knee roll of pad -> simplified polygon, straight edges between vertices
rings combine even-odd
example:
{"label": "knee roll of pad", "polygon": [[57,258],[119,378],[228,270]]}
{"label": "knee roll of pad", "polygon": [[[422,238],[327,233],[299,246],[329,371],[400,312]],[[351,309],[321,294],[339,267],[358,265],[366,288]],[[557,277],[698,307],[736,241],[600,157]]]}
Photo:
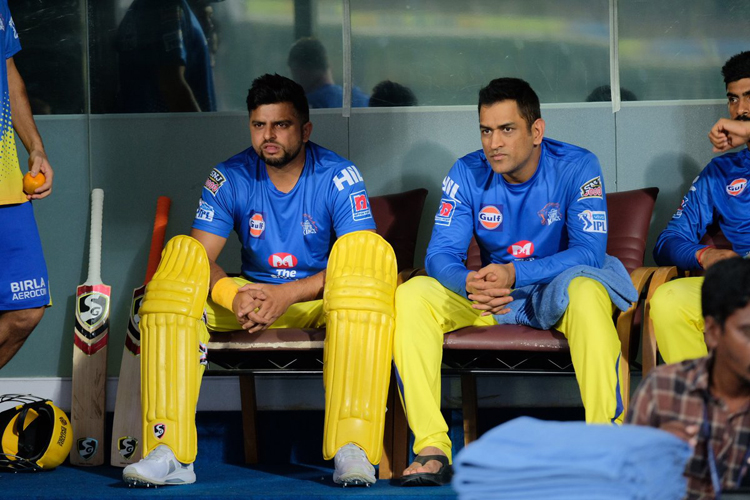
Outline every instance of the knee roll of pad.
{"label": "knee roll of pad", "polygon": [[330,460],[341,447],[351,442],[362,448],[372,463],[379,463],[382,453],[386,403],[391,370],[393,336],[395,317],[394,299],[397,276],[396,258],[392,248],[383,238],[373,232],[359,231],[340,237],[333,247],[328,263],[324,296],[324,306],[327,316],[327,328],[324,359],[324,380],[326,391],[326,410],[324,434],[324,457]]}
{"label": "knee roll of pad", "polygon": [[159,267],[148,285],[140,311],[142,395],[144,456],[161,443],[168,445],[181,463],[193,462],[197,453],[197,435],[195,427],[195,413],[201,379],[205,363],[205,346],[208,335],[202,316],[208,291],[210,276],[209,260],[201,243],[187,236],[178,236],[169,241],[163,252]]}

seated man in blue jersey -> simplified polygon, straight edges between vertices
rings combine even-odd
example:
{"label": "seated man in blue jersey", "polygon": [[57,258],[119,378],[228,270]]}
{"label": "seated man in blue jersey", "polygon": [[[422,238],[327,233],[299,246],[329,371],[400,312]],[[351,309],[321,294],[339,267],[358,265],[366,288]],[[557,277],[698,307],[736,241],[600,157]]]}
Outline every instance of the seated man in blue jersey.
{"label": "seated man in blue jersey", "polygon": [[[324,377],[326,392],[326,422],[324,432],[324,458],[335,460],[334,482],[345,485],[369,485],[375,482],[373,463],[378,463],[382,453],[385,408],[392,355],[393,304],[396,282],[395,256],[386,242],[376,233],[363,178],[351,162],[309,140],[312,130],[308,106],[302,87],[286,77],[266,74],[254,80],[247,97],[252,146],[214,167],[205,183],[190,237],[178,236],[167,244],[158,270],[147,289],[140,311],[144,428],[144,459],[124,469],[123,479],[131,485],[187,484],[196,481],[192,463],[197,453],[194,414],[206,353],[207,331],[199,320],[205,304],[208,329],[219,333],[243,328],[251,333],[270,328],[315,328],[327,325]],[[389,272],[388,283],[377,290],[391,313],[378,316],[383,305],[373,305],[360,291],[374,283],[365,276],[356,276],[356,286],[346,288],[353,269],[363,266],[379,275]],[[241,241],[242,277],[229,278],[216,261],[233,229]],[[336,301],[349,303],[338,316]],[[320,300],[326,284],[325,300]]]}
{"label": "seated man in blue jersey", "polygon": [[[541,117],[538,96],[524,80],[500,77],[479,91],[479,126],[482,148],[457,160],[443,182],[443,192],[425,262],[429,277],[415,277],[399,287],[396,293],[396,329],[394,337],[394,357],[409,425],[415,436],[414,448],[417,458],[404,472],[403,485],[445,484],[450,478],[451,443],[440,407],[443,333],[467,326],[486,326],[501,323],[534,325],[543,316],[530,308],[515,308],[511,290],[541,293],[552,280],[579,265],[597,276],[611,260],[627,290],[635,291],[621,262],[605,255],[607,236],[607,210],[601,168],[595,155],[580,147],[544,138],[545,124]],[[612,318],[613,304],[601,281],[576,275],[562,287],[569,293],[568,307],[543,327],[553,326],[567,337],[588,423],[622,422],[623,406],[619,377],[621,345]],[[477,272],[469,271],[464,263],[472,235],[479,242],[483,267]]]}
{"label": "seated man in blue jersey", "polygon": [[215,43],[213,25],[210,19],[212,8],[210,4],[224,0],[133,0],[118,28],[116,46],[118,52],[120,85],[118,97],[123,112],[182,112],[217,111],[213,80],[212,53]]}
{"label": "seated man in blue jersey", "polygon": [[[293,79],[305,89],[310,108],[341,108],[343,103],[343,88],[334,82],[325,47],[317,38],[305,37],[296,41],[290,50],[287,61]],[[351,107],[367,107],[369,98],[356,86],[352,88]]]}
{"label": "seated man in blue jersey", "polygon": [[[694,181],[671,220],[659,236],[654,251],[655,262],[660,265],[674,265],[686,270],[707,269],[720,260],[738,256],[750,257],[750,189],[746,189],[750,173],[750,152],[744,146],[742,151],[724,154],[711,161]],[[652,297],[650,313],[659,350],[665,362],[674,363],[707,355],[707,349],[704,339],[704,321],[701,312],[701,296],[702,276],[674,280],[659,287]],[[746,122],[750,120],[750,50],[732,56],[722,68],[731,120],[720,119],[708,135],[716,152],[724,152],[734,148],[747,145]],[[709,225],[717,223],[733,249],[719,249],[699,243]]]}

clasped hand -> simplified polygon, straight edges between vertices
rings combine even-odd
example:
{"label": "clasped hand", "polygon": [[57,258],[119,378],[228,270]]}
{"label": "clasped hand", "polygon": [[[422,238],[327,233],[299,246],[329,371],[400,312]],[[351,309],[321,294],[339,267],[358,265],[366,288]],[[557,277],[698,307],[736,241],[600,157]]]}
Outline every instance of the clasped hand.
{"label": "clasped hand", "polygon": [[233,302],[233,307],[236,317],[242,328],[252,333],[264,330],[270,327],[279,317],[285,313],[294,300],[284,285],[277,285],[249,283],[240,288]]}
{"label": "clasped hand", "polygon": [[468,293],[468,298],[473,301],[472,308],[483,311],[482,316],[505,314],[511,310],[505,306],[514,299],[510,296],[512,286],[515,281],[515,267],[511,264],[489,264],[478,271],[469,273],[466,279],[466,289]]}

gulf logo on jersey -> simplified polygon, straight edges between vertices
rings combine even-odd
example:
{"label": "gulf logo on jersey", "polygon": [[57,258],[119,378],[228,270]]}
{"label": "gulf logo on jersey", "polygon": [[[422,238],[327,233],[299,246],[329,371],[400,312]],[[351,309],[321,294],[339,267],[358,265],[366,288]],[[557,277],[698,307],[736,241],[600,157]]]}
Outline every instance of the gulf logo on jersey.
{"label": "gulf logo on jersey", "polygon": [[296,266],[298,262],[297,258],[292,254],[287,253],[283,252],[279,252],[271,255],[268,260],[269,265],[275,268],[292,268]]}
{"label": "gulf logo on jersey", "polygon": [[479,222],[485,229],[494,230],[501,226],[503,219],[502,210],[502,206],[499,208],[493,205],[486,205],[479,211],[478,218]]}
{"label": "gulf logo on jersey", "polygon": [[534,243],[527,240],[522,240],[515,243],[508,247],[507,251],[516,258],[522,259],[527,258],[532,256],[534,252]]}
{"label": "gulf logo on jersey", "polygon": [[743,192],[747,184],[747,179],[743,178],[734,179],[730,184],[726,186],[726,192],[731,196],[737,196]]}
{"label": "gulf logo on jersey", "polygon": [[265,221],[262,213],[256,212],[250,217],[249,224],[249,231],[251,236],[255,238],[261,237],[266,227]]}

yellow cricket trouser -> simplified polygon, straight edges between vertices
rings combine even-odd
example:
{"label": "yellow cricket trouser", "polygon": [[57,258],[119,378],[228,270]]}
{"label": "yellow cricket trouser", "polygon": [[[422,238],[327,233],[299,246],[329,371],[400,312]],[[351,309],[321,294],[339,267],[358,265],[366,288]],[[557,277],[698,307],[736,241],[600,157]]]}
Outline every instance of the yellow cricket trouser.
{"label": "yellow cricket trouser", "polygon": [[[394,359],[397,370],[397,381],[409,424],[416,438],[413,449],[416,454],[427,446],[438,447],[451,458],[451,442],[447,435],[448,427],[440,411],[442,347],[444,333],[468,326],[488,326],[497,324],[493,316],[481,316],[481,311],[472,308],[469,301],[445,288],[435,278],[415,277],[398,287],[396,294],[396,325],[394,337]],[[586,278],[575,278],[568,288],[570,301],[567,311],[555,326],[569,341],[572,359],[586,412],[586,421],[590,423],[622,422],[623,412],[619,367],[621,347],[612,318],[612,304],[604,287],[596,281]]]}
{"label": "yellow cricket trouser", "polygon": [[704,277],[695,277],[677,279],[663,284],[659,287],[651,298],[650,307],[650,314],[659,351],[666,364],[675,363],[704,356],[708,353],[704,338],[704,319],[702,314],[701,297],[701,290]]}
{"label": "yellow cricket trouser", "polygon": [[[325,324],[325,316],[322,299],[292,304],[283,315],[278,318],[269,328],[322,328]],[[226,332],[242,329],[233,312],[217,304],[209,298],[206,304],[206,312],[208,329],[215,332]],[[234,282],[241,286],[252,282],[240,277],[233,277]]]}

